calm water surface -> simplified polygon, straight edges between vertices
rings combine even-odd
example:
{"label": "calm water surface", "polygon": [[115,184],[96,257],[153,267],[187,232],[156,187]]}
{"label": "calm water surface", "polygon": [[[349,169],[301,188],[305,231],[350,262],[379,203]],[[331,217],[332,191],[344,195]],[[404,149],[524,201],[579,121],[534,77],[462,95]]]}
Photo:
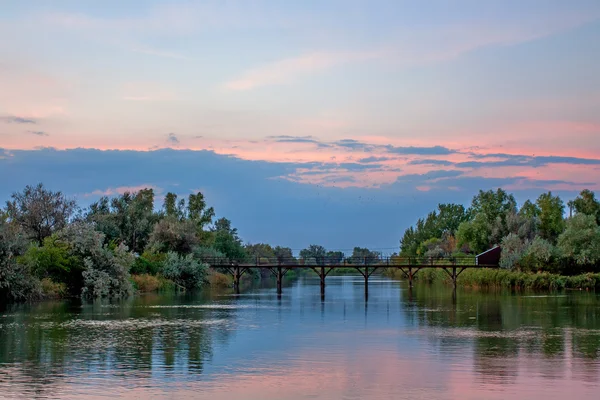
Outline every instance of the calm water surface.
{"label": "calm water surface", "polygon": [[302,278],[284,288],[284,295],[278,299],[273,288],[248,289],[239,297],[227,292],[202,293],[194,296],[158,295],[139,297],[120,303],[82,303],[52,302],[11,308],[0,313],[0,398],[62,398],[79,399],[124,398],[128,399],[179,398],[223,400],[316,399],[497,399],[600,399],[600,298],[593,293],[571,292],[555,295],[514,295],[510,293],[458,291],[455,297],[448,287],[417,286],[411,291],[402,283],[375,277],[371,282],[369,298],[365,301],[362,277],[328,277],[325,302],[320,299],[318,280]]}

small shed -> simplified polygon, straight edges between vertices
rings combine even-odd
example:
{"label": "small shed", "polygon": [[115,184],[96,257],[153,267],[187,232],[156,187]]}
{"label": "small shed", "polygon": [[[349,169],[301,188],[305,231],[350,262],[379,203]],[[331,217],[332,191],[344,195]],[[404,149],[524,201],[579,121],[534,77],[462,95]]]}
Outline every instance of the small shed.
{"label": "small shed", "polygon": [[476,265],[481,266],[499,266],[502,248],[500,246],[496,246],[491,249],[484,252],[476,256]]}

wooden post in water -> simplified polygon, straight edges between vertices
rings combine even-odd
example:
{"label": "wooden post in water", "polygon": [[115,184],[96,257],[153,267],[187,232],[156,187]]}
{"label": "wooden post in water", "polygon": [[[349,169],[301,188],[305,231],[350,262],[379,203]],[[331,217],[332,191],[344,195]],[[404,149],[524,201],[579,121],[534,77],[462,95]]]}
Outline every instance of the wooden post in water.
{"label": "wooden post in water", "polygon": [[325,293],[325,267],[323,266],[321,266],[320,271],[320,285],[321,295],[322,299],[324,299]]}
{"label": "wooden post in water", "polygon": [[408,272],[409,283],[409,287],[412,288],[413,286],[413,275],[412,268],[410,265],[408,268],[409,274]]}
{"label": "wooden post in water", "polygon": [[283,275],[281,266],[278,266],[277,269],[277,277],[276,275],[277,283],[277,294],[280,295],[282,294],[282,283]]}
{"label": "wooden post in water", "polygon": [[454,289],[456,289],[457,283],[456,284],[457,277],[456,270],[456,266],[454,266],[453,269],[452,275],[453,285]]}
{"label": "wooden post in water", "polygon": [[364,275],[365,283],[365,297],[368,298],[368,293],[369,287],[368,289],[369,270],[368,266],[365,266],[365,271]]}
{"label": "wooden post in water", "polygon": [[240,268],[241,267],[237,266],[234,269],[234,275],[233,273],[234,283],[234,289],[236,294],[239,294],[240,292],[240,279],[241,277]]}

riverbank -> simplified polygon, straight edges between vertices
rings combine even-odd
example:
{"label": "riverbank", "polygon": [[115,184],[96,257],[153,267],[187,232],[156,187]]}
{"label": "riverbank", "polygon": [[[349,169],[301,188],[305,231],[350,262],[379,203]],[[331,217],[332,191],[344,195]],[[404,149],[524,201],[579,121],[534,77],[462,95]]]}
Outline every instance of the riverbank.
{"label": "riverbank", "polygon": [[[568,276],[544,272],[538,273],[529,273],[496,269],[467,269],[462,272],[457,280],[457,285],[465,287],[480,288],[502,288],[522,290],[545,290],[549,291],[569,289],[582,290],[600,290],[600,273],[590,273]],[[429,283],[442,283],[453,284],[447,273],[438,269],[423,269],[414,276],[414,281]],[[406,278],[400,270],[390,268],[384,271],[384,275],[391,278],[401,280]]]}

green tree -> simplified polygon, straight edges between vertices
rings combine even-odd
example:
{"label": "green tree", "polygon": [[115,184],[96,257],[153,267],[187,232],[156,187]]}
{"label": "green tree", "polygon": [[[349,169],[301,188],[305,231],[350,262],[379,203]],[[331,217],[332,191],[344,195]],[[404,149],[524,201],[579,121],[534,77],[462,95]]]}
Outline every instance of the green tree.
{"label": "green tree", "polygon": [[212,230],[214,234],[214,248],[227,257],[233,260],[244,260],[247,256],[247,255],[242,245],[242,242],[238,235],[237,230],[231,226],[231,221],[225,218],[221,218],[216,221]]}
{"label": "green tree", "polygon": [[526,201],[520,209],[518,213],[521,216],[529,219],[539,217],[541,211],[537,205],[529,200],[526,200]]}
{"label": "green tree", "polygon": [[504,222],[507,215],[512,212],[517,213],[516,201],[512,195],[499,188],[495,191],[484,191],[480,190],[478,194],[473,198],[470,211],[471,215],[482,215],[490,225],[494,224],[498,216]]}
{"label": "green tree", "polygon": [[600,262],[600,229],[594,216],[583,214],[578,214],[567,220],[565,231],[559,236],[557,246],[565,257],[573,259],[577,264],[584,265],[594,264]]}
{"label": "green tree", "polygon": [[595,193],[585,188],[573,202],[573,207],[576,213],[581,214],[587,215],[591,215],[595,217],[598,224],[600,224],[600,203],[595,197]]}
{"label": "green tree", "polygon": [[25,239],[25,235],[20,225],[8,223],[6,216],[0,213],[0,303],[5,304],[9,302],[25,301],[37,299],[41,296],[41,291],[40,282],[34,274],[29,265],[18,263],[17,258],[23,255],[27,249],[28,243]]}
{"label": "green tree", "polygon": [[188,212],[188,219],[196,223],[199,229],[201,229],[207,225],[211,223],[215,215],[214,209],[212,207],[206,208],[206,202],[202,193],[198,191],[198,193],[189,195],[187,208]]}
{"label": "green tree", "polygon": [[200,240],[197,236],[197,226],[191,221],[178,219],[174,216],[167,216],[154,225],[153,230],[149,238],[148,244],[147,248],[154,252],[176,252],[180,254],[190,254],[196,246],[200,245]]}
{"label": "green tree", "polygon": [[276,258],[274,250],[269,244],[261,243],[256,244],[247,244],[244,246],[245,250],[249,257],[253,261],[260,260],[273,262]]}
{"label": "green tree", "polygon": [[165,277],[173,281],[178,285],[189,290],[198,288],[205,282],[208,266],[198,261],[191,255],[183,256],[173,252],[169,252],[164,262],[162,272]]}
{"label": "green tree", "polygon": [[564,231],[564,220],[563,216],[564,212],[564,202],[557,196],[553,196],[550,191],[539,196],[536,203],[540,211],[539,217],[540,221],[539,230],[540,228],[540,235],[545,239],[553,243],[555,243],[558,237]]}
{"label": "green tree", "polygon": [[327,264],[331,264],[338,265],[342,263],[344,259],[344,253],[340,251],[328,251],[325,256],[326,262]]}
{"label": "green tree", "polygon": [[111,199],[104,197],[91,205],[86,216],[87,220],[96,224],[97,229],[104,234],[108,242],[124,243],[128,248],[140,255],[146,246],[154,225],[158,220],[158,216],[154,212],[154,192],[152,188],[140,190],[136,193],[127,192]]}
{"label": "green tree", "polygon": [[279,262],[288,262],[295,261],[291,248],[287,247],[276,246],[274,249],[274,253]]}
{"label": "green tree", "polygon": [[323,246],[311,244],[309,247],[300,251],[300,258],[306,261],[308,260],[312,262],[314,261],[319,265],[324,264],[326,255],[327,255],[327,250]]}
{"label": "green tree", "polygon": [[379,259],[380,254],[378,252],[370,251],[368,248],[354,247],[351,259],[353,263],[361,264],[367,264],[367,265],[376,263]]}
{"label": "green tree", "polygon": [[53,192],[44,188],[43,184],[41,183],[36,186],[26,186],[22,192],[16,192],[11,195],[12,201],[7,201],[6,214],[10,220],[20,225],[29,238],[37,242],[41,247],[44,239],[53,233],[65,227],[76,209],[76,202],[67,198],[60,192]]}

